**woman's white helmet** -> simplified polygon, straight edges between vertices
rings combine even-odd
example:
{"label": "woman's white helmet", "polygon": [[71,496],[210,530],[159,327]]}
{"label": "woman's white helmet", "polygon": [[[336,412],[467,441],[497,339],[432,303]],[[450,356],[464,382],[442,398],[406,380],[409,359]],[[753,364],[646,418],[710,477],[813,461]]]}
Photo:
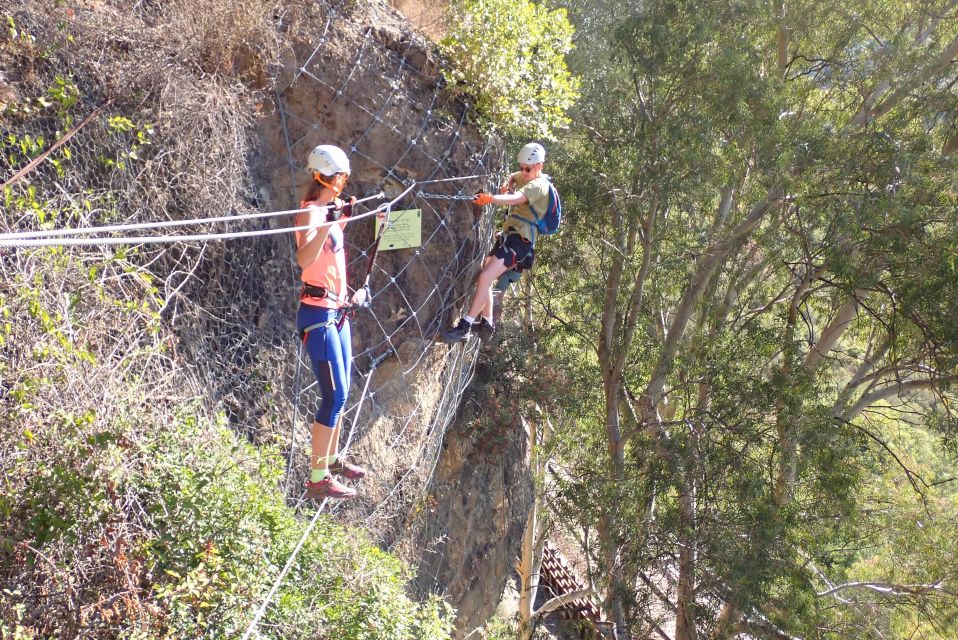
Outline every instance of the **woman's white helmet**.
{"label": "woman's white helmet", "polygon": [[537,143],[528,143],[519,151],[517,159],[520,164],[532,165],[544,162],[545,158],[545,150],[543,146]]}
{"label": "woman's white helmet", "polygon": [[310,174],[318,173],[330,177],[340,173],[350,174],[350,166],[348,158],[343,150],[336,146],[332,145],[319,145],[312,150],[309,156],[307,164],[307,169]]}

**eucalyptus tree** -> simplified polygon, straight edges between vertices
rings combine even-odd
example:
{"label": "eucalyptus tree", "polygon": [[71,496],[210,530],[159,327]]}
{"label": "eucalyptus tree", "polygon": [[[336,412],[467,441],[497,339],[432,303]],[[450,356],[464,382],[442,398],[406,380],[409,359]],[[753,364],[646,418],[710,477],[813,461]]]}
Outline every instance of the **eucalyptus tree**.
{"label": "eucalyptus tree", "polygon": [[[952,385],[958,372],[958,175],[954,153],[958,128],[958,2],[777,2],[653,0],[629,3],[567,2],[578,36],[573,70],[581,76],[583,97],[554,172],[563,189],[568,221],[560,238],[541,252],[550,276],[536,281],[540,298],[556,329],[549,337],[556,348],[587,347],[575,365],[596,377],[595,392],[583,387],[581,435],[560,505],[598,535],[597,553],[607,606],[621,635],[664,634],[655,612],[675,620],[675,638],[821,637],[856,620],[870,637],[892,637],[908,624],[902,606],[937,612],[940,634],[954,631],[953,568],[911,583],[904,574],[876,589],[862,581],[838,582],[862,556],[861,530],[890,516],[864,504],[879,472],[897,468],[920,495],[926,488],[887,434],[905,422],[940,434],[947,444],[955,434]],[[862,591],[881,594],[884,619],[848,595]]]}

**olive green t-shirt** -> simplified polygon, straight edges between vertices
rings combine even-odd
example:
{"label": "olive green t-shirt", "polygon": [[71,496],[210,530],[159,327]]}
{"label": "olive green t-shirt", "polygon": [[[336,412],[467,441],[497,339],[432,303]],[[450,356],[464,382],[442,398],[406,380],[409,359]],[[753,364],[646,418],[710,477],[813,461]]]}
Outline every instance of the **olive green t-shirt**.
{"label": "olive green t-shirt", "polygon": [[538,234],[536,227],[536,214],[530,209],[530,205],[541,213],[546,211],[549,201],[549,186],[548,177],[544,173],[532,180],[527,180],[522,172],[512,175],[517,192],[524,194],[529,202],[512,206],[501,227],[504,233],[514,232],[519,234],[534,245]]}

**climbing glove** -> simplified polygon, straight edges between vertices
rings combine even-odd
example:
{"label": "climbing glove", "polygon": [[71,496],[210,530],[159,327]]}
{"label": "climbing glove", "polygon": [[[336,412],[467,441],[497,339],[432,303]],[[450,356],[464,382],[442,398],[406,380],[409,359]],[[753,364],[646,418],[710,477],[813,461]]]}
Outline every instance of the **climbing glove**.
{"label": "climbing glove", "polygon": [[493,203],[493,195],[485,193],[477,193],[472,201],[474,205],[480,206],[484,206]]}
{"label": "climbing glove", "polygon": [[352,206],[355,204],[356,200],[355,196],[351,196],[347,202],[337,198],[327,204],[327,222],[337,221],[343,216],[349,217],[352,213]]}

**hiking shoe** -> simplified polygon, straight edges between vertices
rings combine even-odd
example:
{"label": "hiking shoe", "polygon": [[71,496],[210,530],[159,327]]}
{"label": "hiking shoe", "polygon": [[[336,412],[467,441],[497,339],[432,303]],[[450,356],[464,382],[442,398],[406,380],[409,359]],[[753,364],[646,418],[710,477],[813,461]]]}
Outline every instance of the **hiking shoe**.
{"label": "hiking shoe", "polygon": [[472,326],[472,330],[481,340],[487,340],[491,338],[495,330],[495,326],[487,321],[485,317],[481,317],[479,321]]}
{"label": "hiking shoe", "polygon": [[472,330],[473,324],[468,322],[464,319],[461,319],[456,326],[449,330],[441,331],[440,333],[444,340],[448,342],[456,342],[465,341],[469,336]]}
{"label": "hiking shoe", "polygon": [[355,480],[363,478],[367,473],[365,468],[338,459],[333,463],[328,465],[328,469],[330,473],[343,476],[348,479]]}
{"label": "hiking shoe", "polygon": [[308,481],[305,483],[307,499],[318,500],[323,498],[346,499],[351,499],[357,496],[356,490],[340,483],[330,475],[320,481],[315,483]]}

